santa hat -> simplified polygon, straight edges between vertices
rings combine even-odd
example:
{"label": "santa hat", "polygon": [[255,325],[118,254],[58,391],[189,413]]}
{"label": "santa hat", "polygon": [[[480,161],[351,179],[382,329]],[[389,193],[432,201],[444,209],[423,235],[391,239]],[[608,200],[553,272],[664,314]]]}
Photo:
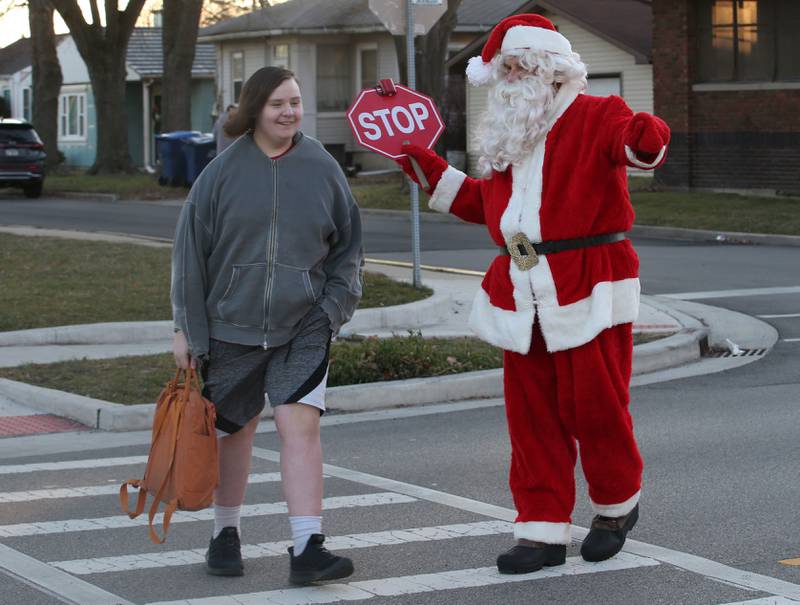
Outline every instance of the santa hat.
{"label": "santa hat", "polygon": [[498,52],[507,55],[518,55],[529,49],[541,50],[557,54],[570,54],[572,50],[569,41],[558,32],[551,21],[539,14],[518,14],[505,18],[495,26],[484,45],[480,56],[473,57],[469,60],[466,72],[469,82],[476,87],[490,83],[492,75],[491,61]]}

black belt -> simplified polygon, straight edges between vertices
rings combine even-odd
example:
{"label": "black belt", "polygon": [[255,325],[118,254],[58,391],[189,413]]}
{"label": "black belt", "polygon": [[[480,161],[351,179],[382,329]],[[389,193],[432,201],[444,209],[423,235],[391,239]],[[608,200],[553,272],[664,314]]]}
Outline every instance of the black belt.
{"label": "black belt", "polygon": [[514,236],[506,247],[500,247],[500,254],[510,255],[521,270],[527,270],[539,263],[537,256],[572,250],[580,249],[623,241],[627,238],[625,232],[618,232],[575,239],[559,240],[537,243],[530,242],[527,237],[520,233]]}

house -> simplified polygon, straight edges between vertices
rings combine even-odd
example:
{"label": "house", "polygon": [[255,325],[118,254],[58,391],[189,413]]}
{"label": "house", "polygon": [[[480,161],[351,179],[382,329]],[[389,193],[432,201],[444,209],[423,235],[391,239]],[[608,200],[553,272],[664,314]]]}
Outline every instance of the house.
{"label": "house", "polygon": [[[561,34],[569,39],[574,51],[578,53],[588,69],[588,94],[603,96],[613,94],[622,96],[634,111],[653,112],[653,68],[651,62],[651,8],[647,0],[536,0],[520,4],[519,0],[499,0],[496,5],[503,5],[506,11],[503,17],[518,13],[539,13],[551,20]],[[466,104],[467,155],[469,171],[474,174],[477,170],[478,144],[470,134],[475,132],[480,117],[487,107],[488,88],[468,86]],[[449,60],[448,66],[464,71],[468,58],[479,55],[489,34],[487,30]],[[649,176],[647,172],[631,169],[630,174]]]}
{"label": "house", "polygon": [[[31,67],[32,45],[30,38],[22,38],[0,50],[0,117],[11,117],[30,121],[32,114],[32,98],[29,80]],[[57,36],[57,43],[61,42],[65,36]],[[28,84],[23,84],[24,80]]]}
{"label": "house", "polygon": [[[237,98],[244,81],[259,68],[268,65],[286,66],[297,74],[304,96],[304,131],[317,138],[343,161],[345,157],[366,169],[386,167],[388,160],[361,149],[354,143],[345,115],[346,109],[359,91],[385,77],[399,78],[394,40],[368,6],[368,0],[291,0],[233,19],[227,20],[201,30],[200,41],[216,45],[218,98],[226,105]],[[457,25],[451,37],[447,87],[448,125],[445,135],[448,149],[457,152],[467,150],[470,166],[476,163],[473,145],[468,143],[468,134],[485,104],[485,91],[465,87],[464,70],[468,57],[479,52],[484,37],[498,21],[515,12],[542,11],[553,17],[590,67],[593,76],[592,91],[600,94],[621,93],[635,110],[652,111],[652,67],[650,63],[650,5],[644,0],[556,0],[546,2],[523,2],[519,0],[463,0],[459,8]],[[454,152],[452,159],[456,162],[459,154]]]}
{"label": "house", "polygon": [[653,58],[656,110],[672,127],[669,161],[657,171],[656,178],[665,185],[681,188],[764,190],[771,192],[800,193],[800,36],[800,3],[795,0],[653,0]]}
{"label": "house", "polygon": [[[152,167],[155,163],[155,134],[160,133],[160,85],[163,73],[163,61],[160,28],[135,28],[129,41],[127,56],[126,103],[130,155],[134,164],[141,167]],[[58,145],[68,166],[87,167],[94,163],[96,151],[96,119],[93,96],[87,68],[71,36],[65,35],[57,38],[57,52],[63,75],[63,80],[59,102]],[[10,115],[24,119],[31,120],[31,94],[32,84],[30,39],[22,39],[0,51],[0,74],[11,73],[0,76],[0,89],[9,91]],[[206,132],[211,130],[215,99],[214,81],[216,65],[213,45],[198,44],[196,50],[193,68],[191,129]]]}

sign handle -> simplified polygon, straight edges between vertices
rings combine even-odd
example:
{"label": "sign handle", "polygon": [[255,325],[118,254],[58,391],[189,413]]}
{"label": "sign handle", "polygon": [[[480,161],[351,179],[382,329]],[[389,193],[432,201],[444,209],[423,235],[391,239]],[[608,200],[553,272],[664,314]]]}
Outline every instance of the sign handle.
{"label": "sign handle", "polygon": [[[429,190],[430,186],[420,166],[414,157],[408,155],[411,165],[417,177],[419,184],[426,192]],[[409,141],[404,141],[403,144],[409,144]]]}

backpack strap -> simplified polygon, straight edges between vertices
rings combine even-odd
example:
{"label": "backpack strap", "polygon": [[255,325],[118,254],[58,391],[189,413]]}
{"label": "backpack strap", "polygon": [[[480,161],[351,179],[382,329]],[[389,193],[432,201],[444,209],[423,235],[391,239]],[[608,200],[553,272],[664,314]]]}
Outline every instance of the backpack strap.
{"label": "backpack strap", "polygon": [[[124,512],[132,519],[140,515],[144,511],[147,492],[148,491],[141,487],[141,480],[129,480],[124,482],[123,482],[120,488],[120,500],[122,511]],[[139,489],[135,511],[130,511],[129,506],[128,485]]]}

